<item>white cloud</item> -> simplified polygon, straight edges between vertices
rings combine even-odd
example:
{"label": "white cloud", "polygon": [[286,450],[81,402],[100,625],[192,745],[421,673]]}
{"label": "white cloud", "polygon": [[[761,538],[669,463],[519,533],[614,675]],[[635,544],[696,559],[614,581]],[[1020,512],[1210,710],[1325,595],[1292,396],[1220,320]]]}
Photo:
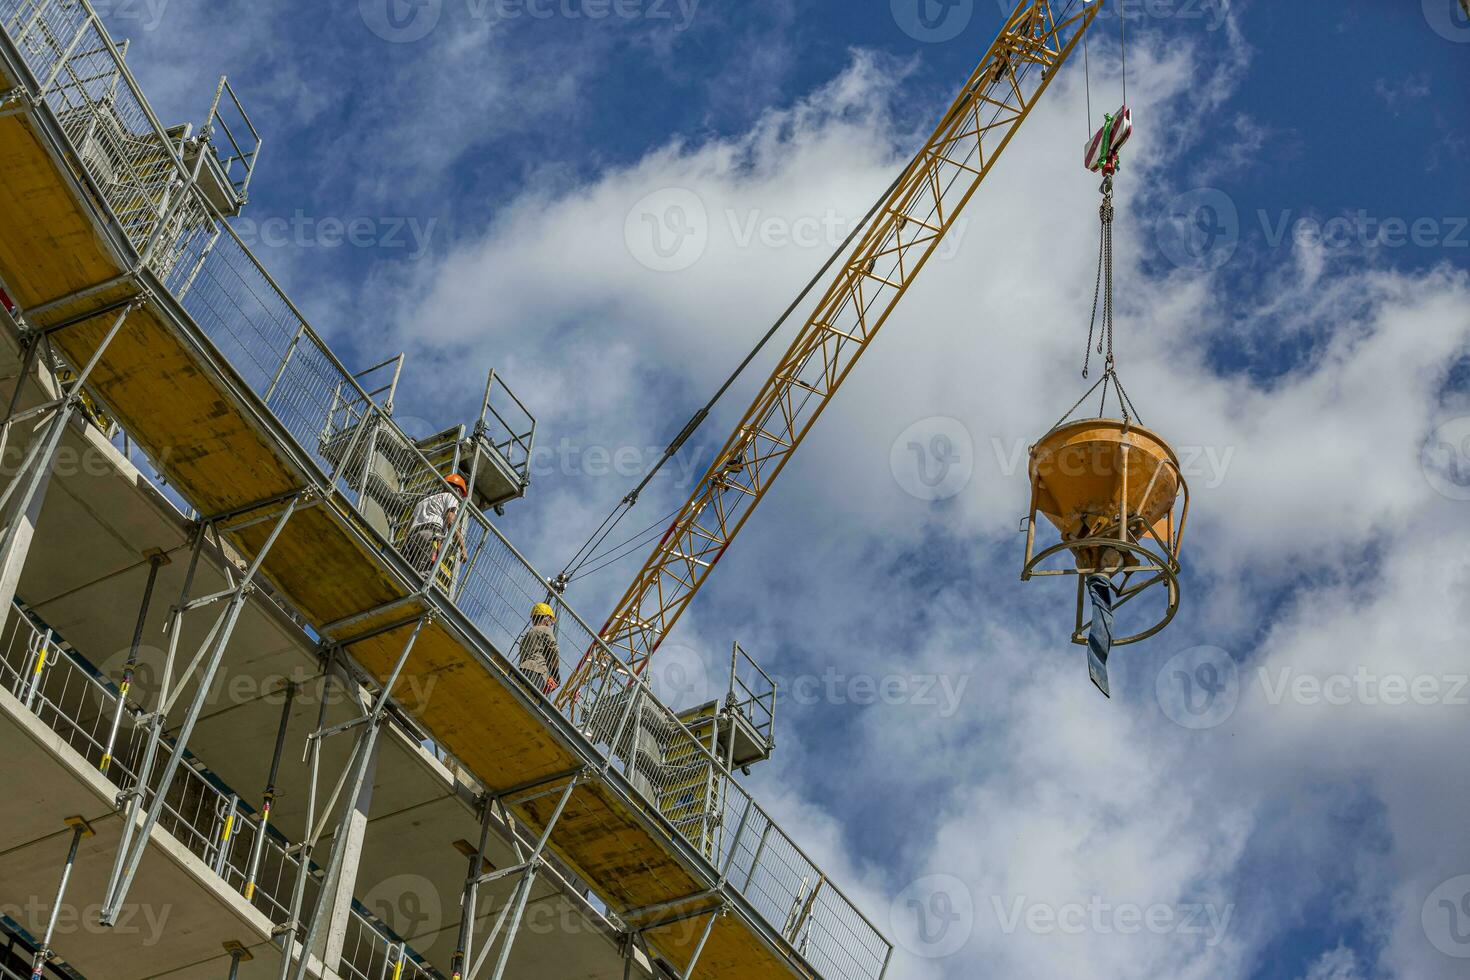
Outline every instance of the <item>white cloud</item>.
{"label": "white cloud", "polygon": [[[1456,713],[1441,706],[1269,704],[1256,673],[1284,668],[1328,676],[1351,667],[1437,676],[1465,670],[1463,505],[1436,496],[1419,466],[1422,439],[1446,414],[1439,388],[1470,340],[1470,284],[1462,271],[1400,272],[1298,246],[1261,257],[1263,289],[1242,297],[1223,273],[1186,269],[1146,275],[1159,202],[1192,185],[1172,167],[1247,70],[1245,41],[1230,33],[1218,67],[1193,48],[1130,53],[1138,132],[1119,186],[1120,360],[1144,421],[1178,444],[1213,448],[1219,470],[1196,481],[1186,612],[1155,642],[1118,653],[1119,699],[1097,699],[1066,636],[1067,588],[1016,584],[1025,478],[1004,472],[995,451],[1036,438],[1083,389],[1077,375],[1095,261],[1096,181],[1077,170],[1084,96],[1074,72],[1060,81],[980,192],[954,257],[932,265],[678,630],[681,644],[720,651],[733,628],[778,671],[923,672],[971,679],[961,710],[948,718],[919,706],[829,704],[789,709],[777,759],[754,782],[798,839],[855,877],[850,888],[885,928],[886,901],[916,877],[942,872],[962,877],[973,897],[974,933],[961,953],[932,963],[903,951],[895,976],[1250,976],[1263,950],[1305,918],[1328,921],[1377,942],[1312,956],[1309,977],[1454,975],[1420,928],[1421,903],[1443,878],[1470,870],[1470,850],[1454,821],[1469,801],[1448,770]],[[917,114],[902,86],[906,65],[858,52],[847,72],[736,138],[670,143],[584,187],[535,186],[502,208],[483,240],[465,246],[420,282],[394,283],[403,341],[441,369],[445,388],[494,359],[552,432],[638,444],[669,436],[825,257],[823,248],[739,244],[750,220],[860,215],[901,160],[896,141]],[[1205,733],[1178,728],[1152,705],[1154,674],[1172,653],[1205,642],[1229,647],[1241,665],[1244,697],[1229,722]],[[888,473],[891,441],[912,422],[937,414],[962,420],[978,448],[971,487],[943,505],[907,496]],[[512,517],[511,534],[547,565],[566,555],[625,487],[570,475],[549,477]],[[642,197],[672,188],[693,191],[707,216],[705,251],[678,273],[641,266],[626,239],[628,213]],[[612,572],[573,595],[584,610],[605,609],[620,577]],[[1172,910],[1174,927],[1127,929],[1123,909]],[[629,525],[640,526],[676,502],[678,489],[658,486]],[[727,421],[752,390],[749,377],[719,415]],[[1224,364],[1206,345],[1236,349]]]}
{"label": "white cloud", "polygon": [[1335,949],[1324,953],[1311,967],[1305,975],[1305,980],[1362,980],[1363,975],[1360,971],[1357,957],[1351,949],[1340,946]]}

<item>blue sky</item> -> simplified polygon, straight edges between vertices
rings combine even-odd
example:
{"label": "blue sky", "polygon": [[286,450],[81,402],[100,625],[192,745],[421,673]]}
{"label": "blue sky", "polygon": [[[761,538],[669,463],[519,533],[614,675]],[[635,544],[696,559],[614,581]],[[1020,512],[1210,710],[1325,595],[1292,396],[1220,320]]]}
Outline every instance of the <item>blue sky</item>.
{"label": "blue sky", "polygon": [[[687,699],[710,691],[732,636],[787,682],[776,757],[750,783],[900,947],[894,976],[1357,978],[1460,976],[1469,949],[1449,911],[1470,887],[1470,775],[1452,748],[1463,738],[1470,444],[1469,26],[1453,0],[1131,1],[1126,10],[1129,92],[1138,128],[1119,182],[1119,360],[1144,420],[1191,455],[1194,512],[1180,616],[1162,635],[1116,655],[1114,701],[1097,698],[1067,634],[1066,588],[1018,582],[1025,449],[1075,398],[1095,265],[1097,182],[1077,165],[1088,122],[1080,58],[1057,81],[929,269],[665,646],[665,682]],[[542,420],[532,495],[510,507],[501,526],[539,566],[554,572],[778,313],[930,129],[1001,23],[995,0],[928,1],[932,28],[918,28],[916,0],[631,0],[605,18],[578,4],[497,5],[493,0],[339,0],[317,4],[118,0],[102,8],[164,121],[199,118],[226,71],[267,139],[250,206],[238,225],[350,366],[408,352],[400,415],[426,430],[473,413],[485,370],[495,365]],[[770,365],[767,353],[624,524],[635,531],[672,510]],[[1090,41],[1094,117],[1122,99],[1119,7],[1111,0]],[[638,229],[693,200],[698,248],[662,271]],[[600,622],[643,553],[575,584],[571,599]],[[957,449],[953,478],[927,493],[904,449],[943,434]],[[1201,716],[1188,713],[1170,680],[1207,664],[1235,684]],[[893,699],[865,696],[862,679],[892,680]],[[361,229],[361,246],[336,244],[333,222]],[[1424,694],[1401,703],[1385,690],[1401,681]],[[1155,926],[1130,929],[1127,909],[1156,915]]]}

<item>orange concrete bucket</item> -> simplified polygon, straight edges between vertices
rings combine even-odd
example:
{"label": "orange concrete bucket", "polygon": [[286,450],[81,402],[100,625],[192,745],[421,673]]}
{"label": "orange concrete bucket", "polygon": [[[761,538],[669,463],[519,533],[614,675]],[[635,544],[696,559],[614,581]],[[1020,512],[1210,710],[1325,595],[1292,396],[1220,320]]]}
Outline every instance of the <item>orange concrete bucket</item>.
{"label": "orange concrete bucket", "polygon": [[[1089,574],[1105,574],[1116,580],[1120,606],[1153,585],[1164,585],[1168,594],[1166,613],[1152,627],[1114,641],[1115,646],[1137,641],[1162,629],[1177,611],[1179,550],[1188,509],[1188,489],[1175,453],[1161,437],[1146,428],[1118,419],[1095,418],[1075,421],[1054,427],[1031,448],[1029,469],[1033,494],[1022,580],[1041,575],[1077,574],[1079,599],[1076,642],[1085,642],[1081,616],[1083,579]],[[1035,528],[1038,514],[1057,530],[1060,542],[1035,553]],[[1063,552],[1070,552],[1074,568],[1044,568],[1045,561]]]}

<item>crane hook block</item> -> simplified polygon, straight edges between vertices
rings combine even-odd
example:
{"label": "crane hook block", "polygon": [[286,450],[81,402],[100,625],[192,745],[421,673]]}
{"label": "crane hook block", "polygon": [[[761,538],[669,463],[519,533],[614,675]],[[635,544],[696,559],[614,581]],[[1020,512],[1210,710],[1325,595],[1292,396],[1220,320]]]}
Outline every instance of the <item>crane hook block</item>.
{"label": "crane hook block", "polygon": [[1133,129],[1131,110],[1127,105],[1122,105],[1116,114],[1105,114],[1105,122],[1085,146],[1085,166],[1091,171],[1112,175],[1118,168],[1118,153],[1131,136]]}

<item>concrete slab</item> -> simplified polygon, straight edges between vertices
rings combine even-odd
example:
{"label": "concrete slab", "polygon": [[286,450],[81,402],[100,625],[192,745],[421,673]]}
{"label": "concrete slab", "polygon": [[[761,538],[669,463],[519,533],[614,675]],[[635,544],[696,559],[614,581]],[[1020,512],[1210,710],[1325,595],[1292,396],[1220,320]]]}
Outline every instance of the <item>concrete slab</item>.
{"label": "concrete slab", "polygon": [[[116,926],[105,930],[96,921],[119,839],[121,820],[110,804],[115,788],[7,691],[0,691],[0,778],[11,790],[4,796],[31,804],[31,814],[5,810],[5,847],[0,853],[0,905],[32,935],[41,936],[52,906],[71,833],[55,814],[84,815],[96,832],[81,843],[53,943],[73,967],[86,976],[126,979],[156,976],[212,956],[230,939],[256,944],[269,938],[269,923],[222,884],[203,863],[169,835],[157,830]],[[34,801],[46,800],[45,810]]]}

